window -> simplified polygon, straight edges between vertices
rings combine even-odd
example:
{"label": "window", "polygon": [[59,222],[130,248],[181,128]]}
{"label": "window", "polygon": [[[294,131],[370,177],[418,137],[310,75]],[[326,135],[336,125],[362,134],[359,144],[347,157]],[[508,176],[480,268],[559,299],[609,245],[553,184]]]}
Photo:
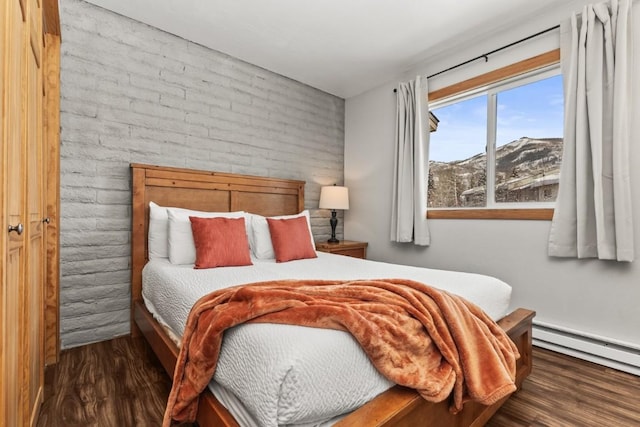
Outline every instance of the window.
{"label": "window", "polygon": [[428,197],[429,209],[456,209],[475,208],[494,209],[517,208],[552,208],[557,194],[559,172],[562,154],[563,116],[563,97],[562,80],[557,61],[546,60],[552,64],[524,73],[520,68],[516,77],[504,76],[498,81],[494,81],[464,90],[431,102],[431,113],[437,120],[437,128],[432,130],[430,139]]}
{"label": "window", "polygon": [[437,129],[430,135],[428,202],[430,208],[486,207],[486,191],[487,165],[485,151],[487,144],[487,95],[483,95],[470,97],[439,108],[432,108],[431,111],[439,121]]}

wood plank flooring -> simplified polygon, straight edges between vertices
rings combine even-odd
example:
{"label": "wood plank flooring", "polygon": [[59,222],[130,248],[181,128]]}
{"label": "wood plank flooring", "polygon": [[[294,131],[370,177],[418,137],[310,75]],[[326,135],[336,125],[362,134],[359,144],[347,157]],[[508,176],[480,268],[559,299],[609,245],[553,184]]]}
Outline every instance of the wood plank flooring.
{"label": "wood plank flooring", "polygon": [[90,426],[103,427],[159,427],[162,423],[162,417],[172,382],[144,340],[127,337],[112,340],[66,350],[61,353],[59,363],[54,367],[48,368],[45,380],[45,396],[37,426],[42,427],[86,427]]}
{"label": "wood plank flooring", "polygon": [[[47,372],[44,401],[38,423],[42,427],[73,427],[80,426],[117,427],[160,426],[170,387],[170,379],[143,340],[123,337],[114,340],[72,349],[62,352],[59,364]],[[488,423],[487,427],[627,427],[640,426],[640,377],[635,376],[534,347],[534,372],[524,383],[523,389],[510,399]]]}
{"label": "wood plank flooring", "polygon": [[522,389],[506,402],[488,423],[486,427],[538,427],[542,426],[557,427],[640,427],[640,377],[574,358],[534,347],[533,356],[533,372],[525,381]]}

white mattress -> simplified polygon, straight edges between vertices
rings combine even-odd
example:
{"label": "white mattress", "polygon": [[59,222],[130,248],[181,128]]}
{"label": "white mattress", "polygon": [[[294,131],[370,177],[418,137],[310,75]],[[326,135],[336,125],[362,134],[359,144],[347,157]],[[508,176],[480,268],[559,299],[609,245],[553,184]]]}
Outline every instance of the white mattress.
{"label": "white mattress", "polygon": [[[355,340],[346,332],[287,325],[253,324],[238,326],[226,332],[211,390],[243,426],[320,425],[339,415],[352,411],[393,385],[378,373]],[[507,313],[512,288],[498,279],[482,275],[396,265],[318,252],[318,258],[284,263],[253,259],[254,266],[194,270],[191,265],[174,265],[163,259],[153,259],[143,269],[143,297],[149,310],[178,336],[182,335],[191,306],[202,296],[212,291],[239,284],[278,279],[345,279],[400,278],[412,279],[460,295],[483,308],[496,321]]]}

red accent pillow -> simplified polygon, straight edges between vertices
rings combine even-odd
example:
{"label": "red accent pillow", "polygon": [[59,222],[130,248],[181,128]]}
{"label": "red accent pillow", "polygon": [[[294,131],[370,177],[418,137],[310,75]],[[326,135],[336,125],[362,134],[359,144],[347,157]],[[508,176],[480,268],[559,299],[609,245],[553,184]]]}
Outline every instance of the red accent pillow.
{"label": "red accent pillow", "polygon": [[230,266],[239,266],[252,265],[244,218],[225,218],[221,217],[211,218],[204,218],[189,216],[196,252],[195,269]]}
{"label": "red accent pillow", "polygon": [[267,218],[271,239],[275,254],[276,262],[284,262],[298,259],[317,258],[317,255],[313,247],[306,217],[301,216],[296,218],[286,219],[279,219]]}

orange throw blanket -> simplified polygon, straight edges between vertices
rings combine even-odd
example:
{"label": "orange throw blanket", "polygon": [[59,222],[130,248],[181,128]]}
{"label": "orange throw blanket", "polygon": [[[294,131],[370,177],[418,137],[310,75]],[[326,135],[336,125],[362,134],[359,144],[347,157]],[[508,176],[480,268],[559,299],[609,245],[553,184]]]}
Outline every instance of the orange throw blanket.
{"label": "orange throw blanket", "polygon": [[500,327],[478,307],[458,296],[410,280],[386,279],[382,280],[340,281],[294,280],[263,282],[220,290],[203,297],[193,306],[188,319],[174,375],[174,379],[165,414],[163,426],[168,427],[173,422],[193,422],[197,413],[199,395],[211,380],[216,367],[224,330],[248,322],[278,323],[345,330],[351,333],[360,344],[376,368],[386,377],[397,384],[415,389],[428,401],[439,402],[452,395],[451,411],[461,411],[464,401],[473,400],[489,405],[515,391],[516,360],[519,356],[516,347]]}

